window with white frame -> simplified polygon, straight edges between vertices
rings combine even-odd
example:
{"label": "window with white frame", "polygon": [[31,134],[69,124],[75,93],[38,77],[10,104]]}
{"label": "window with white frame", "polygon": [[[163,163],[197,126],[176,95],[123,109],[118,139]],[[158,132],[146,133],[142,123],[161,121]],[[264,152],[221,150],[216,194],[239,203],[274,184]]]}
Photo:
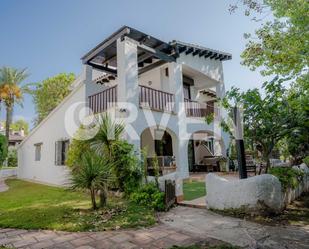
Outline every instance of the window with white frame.
{"label": "window with white frame", "polygon": [[35,149],[35,161],[40,161],[41,159],[41,155],[42,143],[36,143],[35,145],[34,143]]}
{"label": "window with white frame", "polygon": [[65,165],[66,159],[67,159],[67,155],[69,147],[69,140],[59,140],[61,141],[56,141],[55,146],[55,165],[60,166]]}

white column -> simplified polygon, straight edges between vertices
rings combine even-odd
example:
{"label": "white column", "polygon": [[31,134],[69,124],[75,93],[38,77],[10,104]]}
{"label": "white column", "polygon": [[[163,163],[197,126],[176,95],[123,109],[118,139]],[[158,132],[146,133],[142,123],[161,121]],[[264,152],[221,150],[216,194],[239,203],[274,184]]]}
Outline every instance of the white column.
{"label": "white column", "polygon": [[[117,90],[117,101],[121,108],[126,112],[121,114],[125,116],[127,124],[131,123],[125,127],[127,128],[134,127],[130,125],[136,123],[135,121],[132,121],[130,117],[137,115],[136,113],[139,108],[139,97],[138,74],[137,49],[137,45],[125,39],[124,40],[118,39],[117,42],[117,79],[118,83]],[[132,138],[132,134],[129,137],[128,133],[133,133],[127,130],[125,135],[128,142],[134,145],[136,153],[139,153],[140,147],[140,139],[137,135]]]}
{"label": "white column", "polygon": [[137,107],[139,104],[139,98],[138,75],[137,51],[137,45],[125,40],[121,41],[119,38],[117,41],[117,63],[118,93],[118,102],[128,102],[136,105]]}
{"label": "white column", "polygon": [[169,82],[175,96],[175,107],[174,109],[177,115],[178,125],[178,130],[176,134],[177,136],[177,143],[176,150],[174,151],[176,158],[177,172],[180,177],[188,177],[188,140],[187,127],[185,110],[184,99],[183,84],[182,65],[174,62],[169,64],[169,74],[170,72]]}

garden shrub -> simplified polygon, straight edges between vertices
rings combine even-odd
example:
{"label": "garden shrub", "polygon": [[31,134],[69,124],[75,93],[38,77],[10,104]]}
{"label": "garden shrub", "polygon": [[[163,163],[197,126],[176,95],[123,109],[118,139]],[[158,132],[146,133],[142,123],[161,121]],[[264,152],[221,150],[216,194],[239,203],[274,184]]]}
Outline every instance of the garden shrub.
{"label": "garden shrub", "polygon": [[132,193],[130,197],[131,201],[135,202],[135,203],[144,205],[152,208],[157,211],[164,211],[165,209],[165,203],[164,199],[166,195],[157,188],[155,183],[149,183],[147,184],[146,184],[141,187],[136,192]]}
{"label": "garden shrub", "polygon": [[10,149],[8,153],[7,162],[8,162],[7,165],[9,167],[17,167],[18,165],[17,150],[15,149]]}
{"label": "garden shrub", "polygon": [[133,192],[140,187],[141,182],[143,174],[141,166],[137,158],[134,153],[134,146],[126,141],[121,140],[114,143],[112,151],[112,155],[114,163],[114,173],[116,178],[116,184],[119,189],[127,194],[129,194]]}
{"label": "garden shrub", "polygon": [[303,160],[303,161],[309,168],[309,156],[306,156]]}
{"label": "garden shrub", "polygon": [[90,149],[90,146],[88,141],[87,140],[83,140],[73,139],[69,147],[67,158],[66,162],[65,162],[67,166],[72,167],[77,166],[78,164],[81,160],[83,154]]}
{"label": "garden shrub", "polygon": [[283,190],[290,188],[294,189],[298,187],[300,181],[303,179],[304,173],[298,170],[288,167],[274,167],[269,170],[269,173],[277,177],[281,183],[282,185]]}
{"label": "garden shrub", "polygon": [[7,140],[5,136],[1,134],[0,135],[0,169],[7,156]]}

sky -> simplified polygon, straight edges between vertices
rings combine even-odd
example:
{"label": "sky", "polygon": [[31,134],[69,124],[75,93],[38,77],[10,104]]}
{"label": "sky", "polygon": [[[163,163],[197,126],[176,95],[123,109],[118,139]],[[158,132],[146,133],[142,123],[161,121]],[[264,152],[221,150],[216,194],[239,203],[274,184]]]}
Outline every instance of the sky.
{"label": "sky", "polygon": [[[196,44],[231,53],[234,59],[224,62],[224,77],[226,89],[235,86],[244,90],[255,87],[260,88],[264,80],[258,72],[253,72],[240,64],[241,60],[240,55],[245,47],[246,41],[243,37],[244,32],[253,32],[260,24],[252,21],[244,15],[240,8],[235,14],[229,14],[229,4],[233,4],[237,0],[159,0],[153,1],[143,0],[115,0],[111,1],[99,0],[0,0],[0,67],[7,66],[18,68],[27,68],[30,75],[24,83],[38,82],[62,72],[72,72],[78,75],[82,68],[81,57],[105,38],[122,26],[127,25],[165,41],[178,40]],[[31,124],[35,116],[33,101],[31,96],[25,96],[23,106],[16,106],[14,112],[14,119],[23,118]],[[4,112],[2,108],[1,117],[4,120]]]}

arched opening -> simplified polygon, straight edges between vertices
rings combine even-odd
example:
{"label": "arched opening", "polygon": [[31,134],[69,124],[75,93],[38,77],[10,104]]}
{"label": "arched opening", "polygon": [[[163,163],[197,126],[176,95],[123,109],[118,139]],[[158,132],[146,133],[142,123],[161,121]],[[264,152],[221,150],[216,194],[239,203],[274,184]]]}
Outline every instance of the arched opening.
{"label": "arched opening", "polygon": [[157,127],[151,127],[144,130],[141,135],[141,149],[143,149],[147,155],[147,169],[149,176],[154,175],[154,171],[155,163],[158,163],[159,171],[160,175],[165,175],[176,171],[176,160],[175,156],[176,140],[176,136],[170,131],[166,129],[162,129]]}
{"label": "arched opening", "polygon": [[220,167],[220,162],[222,161],[223,149],[223,144],[222,140],[217,140],[214,135],[212,131],[198,131],[193,133],[189,141],[188,146],[188,158],[189,172],[218,172],[222,170],[222,167]]}

